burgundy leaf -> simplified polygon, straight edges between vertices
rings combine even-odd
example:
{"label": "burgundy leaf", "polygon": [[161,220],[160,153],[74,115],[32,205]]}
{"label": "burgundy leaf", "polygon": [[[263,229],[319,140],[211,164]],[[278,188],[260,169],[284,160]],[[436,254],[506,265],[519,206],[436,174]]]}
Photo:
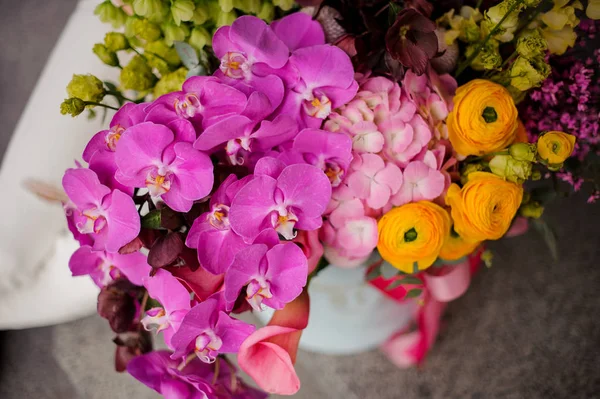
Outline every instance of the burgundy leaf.
{"label": "burgundy leaf", "polygon": [[115,368],[117,372],[124,372],[130,360],[139,355],[152,351],[152,339],[150,333],[143,329],[137,329],[139,330],[127,332],[116,337],[113,341],[117,346],[115,353]]}
{"label": "burgundy leaf", "polygon": [[159,237],[150,248],[148,256],[148,264],[154,268],[161,268],[169,265],[175,262],[184,248],[184,243],[180,233],[175,232],[171,232],[166,235]]}
{"label": "burgundy leaf", "polygon": [[108,320],[111,328],[114,332],[120,333],[128,331],[136,315],[136,305],[135,292],[139,289],[125,279],[119,279],[102,289],[98,297],[97,310],[100,316]]}
{"label": "burgundy leaf", "polygon": [[160,210],[161,214],[161,218],[160,223],[161,227],[170,230],[177,230],[183,225],[184,221],[181,214],[167,207],[164,207]]}
{"label": "burgundy leaf", "polygon": [[134,240],[119,249],[119,254],[124,254],[122,255],[133,253],[138,251],[143,247],[143,243],[141,239],[137,236]]}

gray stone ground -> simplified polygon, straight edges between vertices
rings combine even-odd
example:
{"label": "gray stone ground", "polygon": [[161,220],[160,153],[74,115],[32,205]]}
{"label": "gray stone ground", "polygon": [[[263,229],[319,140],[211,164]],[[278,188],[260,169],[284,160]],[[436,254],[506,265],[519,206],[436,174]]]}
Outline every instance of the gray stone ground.
{"label": "gray stone ground", "polygon": [[[446,325],[433,352],[422,369],[397,370],[378,352],[339,357],[300,353],[298,368],[304,385],[297,397],[311,399],[402,399],[424,398],[575,399],[600,397],[600,248],[600,206],[585,205],[581,196],[555,202],[547,211],[550,223],[557,228],[561,262],[553,262],[539,236],[532,232],[519,239],[509,239],[491,245],[496,255],[494,266],[477,276],[467,295],[452,303],[446,317]],[[58,326],[0,333],[0,399],[134,399],[156,398],[155,394],[125,375],[113,372],[113,352],[112,335],[103,319],[95,316]],[[1,155],[38,75],[74,4],[75,0],[0,0],[0,138]]]}

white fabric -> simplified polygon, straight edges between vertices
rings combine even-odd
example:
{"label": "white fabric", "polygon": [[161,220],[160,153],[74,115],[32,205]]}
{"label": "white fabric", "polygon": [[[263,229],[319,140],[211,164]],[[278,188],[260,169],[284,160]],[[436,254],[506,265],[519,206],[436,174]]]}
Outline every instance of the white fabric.
{"label": "white fabric", "polygon": [[101,117],[90,123],[84,114],[75,119],[60,114],[59,105],[66,96],[65,87],[74,73],[92,73],[104,79],[117,80],[116,70],[103,65],[91,51],[93,44],[102,40],[110,25],[102,24],[92,12],[98,0],[82,0],[74,11],[46,65],[15,130],[0,170],[0,185],[2,192],[0,199],[0,273],[0,329],[14,329],[54,324],[91,314],[95,311],[98,289],[88,277],[71,278],[67,260],[77,247],[67,233],[65,220],[60,205],[44,202],[23,187],[25,179],[34,178],[59,186],[65,169],[73,167],[75,159],[80,159],[83,148],[91,136],[102,128]]}

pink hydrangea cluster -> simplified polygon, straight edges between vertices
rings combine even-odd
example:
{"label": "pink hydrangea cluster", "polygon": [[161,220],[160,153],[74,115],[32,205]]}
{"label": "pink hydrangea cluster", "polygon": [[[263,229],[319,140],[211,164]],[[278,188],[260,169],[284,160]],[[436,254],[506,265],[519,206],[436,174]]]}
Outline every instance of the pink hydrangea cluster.
{"label": "pink hydrangea cluster", "polygon": [[[71,258],[70,267],[74,275],[89,274],[111,300],[124,304],[134,299],[135,307],[108,306],[103,312],[117,332],[136,331],[136,324],[162,334],[171,353],[155,352],[129,362],[129,373],[168,397],[238,398],[253,397],[244,385],[220,383],[222,375],[209,366],[223,353],[238,353],[243,342],[255,333],[255,327],[233,317],[231,313],[251,308],[258,311],[265,305],[278,310],[299,297],[321,254],[306,245],[321,226],[334,187],[339,185],[350,169],[354,174],[368,171],[352,160],[352,141],[348,136],[320,130],[323,120],[354,97],[358,88],[350,58],[341,50],[325,43],[323,29],[309,15],[297,13],[268,25],[256,17],[244,16],[214,33],[213,50],[222,63],[214,75],[193,77],[184,82],[183,89],[163,96],[150,103],[124,105],[115,115],[109,127],[93,136],[82,155],[88,166],[67,170],[62,183],[70,201],[65,206],[70,228],[82,246]],[[385,170],[400,174],[400,168],[390,163]],[[138,296],[145,289],[153,305]],[[374,163],[367,157],[377,155],[365,154],[365,165]],[[299,234],[300,245],[291,241]],[[421,134],[430,135],[426,125]],[[160,223],[151,224],[157,214]]]}
{"label": "pink hydrangea cluster", "polygon": [[598,81],[600,74],[600,50],[595,46],[590,46],[588,42],[597,40],[596,35],[600,26],[600,22],[583,19],[578,29],[582,31],[579,35],[576,46],[563,55],[548,57],[552,68],[552,75],[545,80],[540,88],[533,90],[519,107],[521,117],[528,132],[530,141],[535,142],[541,133],[549,130],[568,131],[575,135],[577,139],[573,158],[567,161],[565,168],[556,174],[558,178],[568,183],[576,191],[580,190],[585,181],[591,181],[593,186],[588,202],[595,202],[600,195],[600,177],[597,172],[589,173],[590,170],[597,169],[595,158],[600,152],[600,123],[598,118],[600,111],[598,100],[600,96],[600,85]]}
{"label": "pink hydrangea cluster", "polygon": [[[452,164],[448,143],[442,139],[444,129],[440,122],[448,112],[448,103],[428,85],[426,76],[419,77],[408,71],[403,87],[384,77],[362,78],[359,90],[355,98],[335,112],[330,115],[324,126],[326,130],[345,135],[351,139],[352,151],[352,161],[339,184],[335,184],[321,233],[325,248],[325,256],[333,264],[345,267],[353,267],[365,261],[376,247],[378,240],[377,219],[392,207],[423,200],[433,200],[440,197],[451,181],[446,169]],[[454,80],[446,75],[444,79]]]}

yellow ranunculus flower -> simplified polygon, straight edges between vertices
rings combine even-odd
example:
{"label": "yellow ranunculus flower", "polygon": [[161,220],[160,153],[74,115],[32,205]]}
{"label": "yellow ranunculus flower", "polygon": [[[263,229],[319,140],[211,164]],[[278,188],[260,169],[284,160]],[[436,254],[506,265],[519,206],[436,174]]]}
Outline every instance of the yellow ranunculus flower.
{"label": "yellow ranunculus flower", "polygon": [[377,247],[382,258],[404,273],[411,273],[428,268],[435,262],[444,243],[450,232],[451,221],[447,211],[438,205],[428,201],[422,201],[414,203],[409,203],[393,209],[386,213],[378,222],[379,240]]}
{"label": "yellow ranunculus flower", "polygon": [[457,153],[464,156],[471,155],[482,155],[503,149],[515,141],[518,113],[510,93],[502,86],[487,80],[475,79],[457,89],[454,99],[454,107],[447,119],[447,124],[450,142]]}
{"label": "yellow ranunculus flower", "polygon": [[575,136],[559,131],[550,131],[539,137],[537,144],[538,157],[550,165],[558,165],[563,163],[573,152],[576,140]]}
{"label": "yellow ranunculus flower", "polygon": [[447,204],[451,206],[451,214],[454,221],[454,229],[462,237],[467,240],[476,241],[493,240],[501,238],[507,231],[521,203],[523,195],[523,189],[521,185],[507,181],[500,177],[488,172],[475,172],[469,174],[467,183],[461,189],[457,184],[452,184],[447,193],[446,200]]}
{"label": "yellow ranunculus flower", "polygon": [[455,231],[451,231],[451,233],[448,238],[445,242],[440,251],[439,256],[441,259],[450,261],[457,260],[474,252],[476,248],[480,245],[481,241],[474,241],[466,240],[462,237],[458,235]]}
{"label": "yellow ranunculus flower", "polygon": [[515,134],[515,138],[513,143],[529,143],[527,131],[524,125],[520,119],[518,119],[518,123]]}

